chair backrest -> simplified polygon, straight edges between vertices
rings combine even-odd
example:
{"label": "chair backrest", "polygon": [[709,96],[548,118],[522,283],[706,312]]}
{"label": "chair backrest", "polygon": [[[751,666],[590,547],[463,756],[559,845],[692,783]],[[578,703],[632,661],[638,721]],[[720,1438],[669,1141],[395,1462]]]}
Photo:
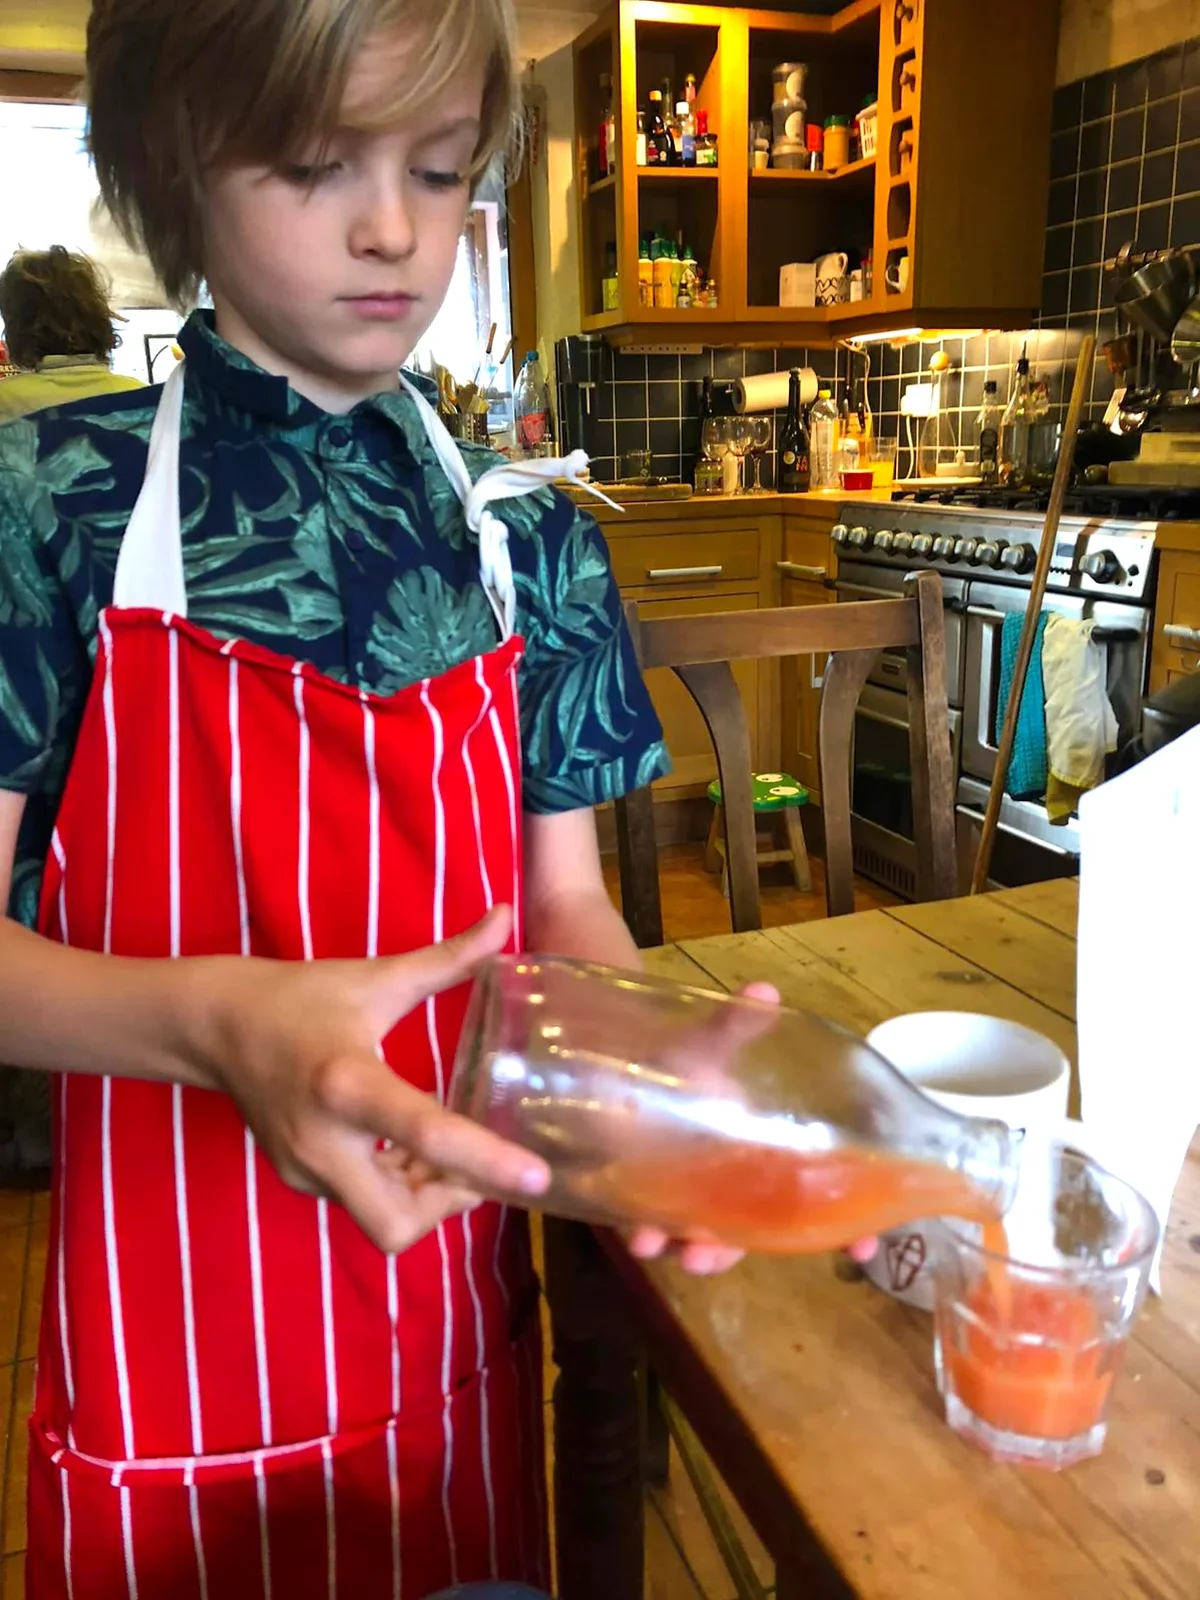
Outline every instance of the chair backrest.
{"label": "chair backrest", "polygon": [[[925,573],[910,581],[908,598],[643,620],[632,601],[625,610],[642,668],[672,668],[696,701],[713,740],[723,795],[732,926],[736,933],[761,927],[749,726],[730,662],[828,653],[820,710],[818,746],[825,845],[826,898],[829,916],[846,914],[855,908],[851,823],[851,763],[855,713],[861,693],[883,650],[905,650],[908,663],[908,717],[920,900],[951,898],[957,893],[953,760],[950,746],[942,588],[937,574]],[[617,803],[617,833],[624,916],[640,948],[664,942],[651,790],[642,788]]]}

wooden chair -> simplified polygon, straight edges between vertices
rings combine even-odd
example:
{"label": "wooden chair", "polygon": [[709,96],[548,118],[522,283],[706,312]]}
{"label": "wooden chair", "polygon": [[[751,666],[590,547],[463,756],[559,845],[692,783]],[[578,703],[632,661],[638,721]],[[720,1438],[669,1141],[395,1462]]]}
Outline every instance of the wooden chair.
{"label": "wooden chair", "polygon": [[[671,667],[695,699],[712,736],[722,788],[732,926],[735,933],[761,928],[749,727],[730,662],[829,653],[821,703],[818,742],[825,849],[826,900],[830,917],[855,909],[851,829],[851,756],[855,714],[860,694],[882,651],[904,649],[908,660],[908,705],[920,900],[951,898],[957,893],[953,765],[948,733],[945,644],[941,584],[935,573],[910,578],[908,598],[642,620],[633,601],[625,609],[642,668]],[[617,838],[624,917],[639,947],[648,949],[664,942],[651,790],[642,788],[616,804]]]}

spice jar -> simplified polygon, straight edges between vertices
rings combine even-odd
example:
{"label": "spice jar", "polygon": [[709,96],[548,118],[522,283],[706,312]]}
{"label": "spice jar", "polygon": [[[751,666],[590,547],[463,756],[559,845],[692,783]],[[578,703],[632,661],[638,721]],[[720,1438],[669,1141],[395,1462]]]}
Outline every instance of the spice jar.
{"label": "spice jar", "polygon": [[849,164],[850,154],[850,117],[845,115],[831,115],[825,119],[824,134],[824,167],[826,171],[833,171]]}

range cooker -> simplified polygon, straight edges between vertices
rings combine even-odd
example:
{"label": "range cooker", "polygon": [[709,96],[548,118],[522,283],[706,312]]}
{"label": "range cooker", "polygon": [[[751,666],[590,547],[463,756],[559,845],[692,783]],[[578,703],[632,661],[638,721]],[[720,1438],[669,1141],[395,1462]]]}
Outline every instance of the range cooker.
{"label": "range cooker", "polygon": [[[956,761],[959,862],[965,892],[996,763],[1001,717],[999,696],[1001,640],[1007,617],[1026,613],[1041,538],[1043,517],[1033,506],[905,497],[902,489],[892,503],[846,502],[832,535],[838,554],[837,591],[846,600],[896,598],[913,572],[933,570],[942,575],[945,605],[950,738]],[[1044,609],[1096,621],[1094,637],[1107,651],[1109,692],[1124,744],[1137,731],[1148,663],[1154,588],[1157,516],[1115,515],[1112,500],[1073,499],[1056,536]],[[908,747],[906,663],[902,655],[883,656],[860,701],[855,732],[853,807],[856,869],[908,897],[915,895],[915,854]],[[1009,886],[1078,871],[1078,824],[1050,825],[1043,804],[1004,797],[992,881]]]}

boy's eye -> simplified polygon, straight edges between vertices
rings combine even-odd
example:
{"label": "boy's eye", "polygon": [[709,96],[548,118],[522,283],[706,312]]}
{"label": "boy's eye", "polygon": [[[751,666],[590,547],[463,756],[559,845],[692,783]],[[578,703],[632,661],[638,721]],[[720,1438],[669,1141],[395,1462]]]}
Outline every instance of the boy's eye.
{"label": "boy's eye", "polygon": [[461,188],[467,181],[466,176],[458,172],[452,172],[418,169],[414,174],[431,189],[440,190],[450,190]]}
{"label": "boy's eye", "polygon": [[342,163],[338,161],[319,164],[294,164],[283,169],[283,175],[287,181],[301,187],[315,187],[342,170]]}

